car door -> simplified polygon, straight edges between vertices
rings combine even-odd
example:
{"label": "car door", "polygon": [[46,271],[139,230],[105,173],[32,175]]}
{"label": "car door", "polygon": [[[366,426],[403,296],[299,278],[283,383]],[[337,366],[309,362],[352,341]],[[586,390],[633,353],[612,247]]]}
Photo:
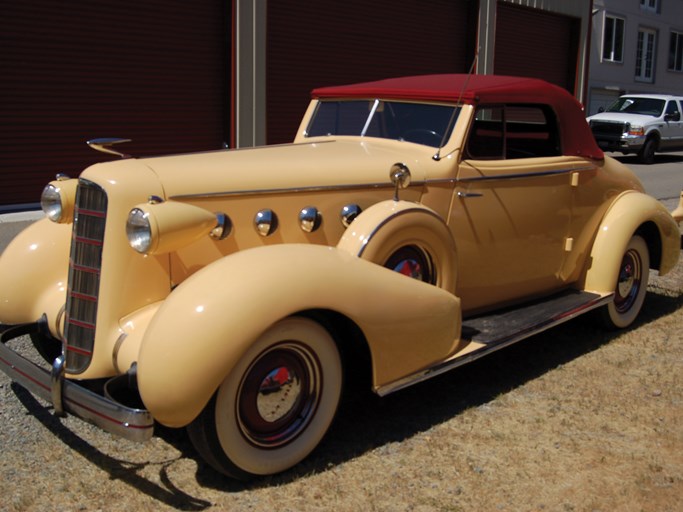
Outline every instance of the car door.
{"label": "car door", "polygon": [[449,222],[458,246],[458,292],[466,314],[550,292],[564,285],[562,268],[566,255],[572,203],[571,170],[567,157],[561,155],[557,124],[551,109],[540,105],[482,106],[476,111],[459,168]]}
{"label": "car door", "polygon": [[667,102],[665,109],[664,119],[665,123],[663,130],[661,144],[661,149],[674,150],[683,147],[683,121],[681,118],[681,107],[678,100],[672,99]]}

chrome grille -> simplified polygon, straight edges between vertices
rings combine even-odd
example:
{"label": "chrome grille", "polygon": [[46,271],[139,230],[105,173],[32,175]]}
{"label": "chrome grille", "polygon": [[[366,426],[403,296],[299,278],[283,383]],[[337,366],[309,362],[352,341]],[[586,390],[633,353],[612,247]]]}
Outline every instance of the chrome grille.
{"label": "chrome grille", "polygon": [[107,206],[107,197],[103,189],[94,183],[81,179],[78,186],[72,234],[65,328],[66,347],[66,370],[71,373],[80,373],[86,370],[91,360],[94,345],[102,253]]}

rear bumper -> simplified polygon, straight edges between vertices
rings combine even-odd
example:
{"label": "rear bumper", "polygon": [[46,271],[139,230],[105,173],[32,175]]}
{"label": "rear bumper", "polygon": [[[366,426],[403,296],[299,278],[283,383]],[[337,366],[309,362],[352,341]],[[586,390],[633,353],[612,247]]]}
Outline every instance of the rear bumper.
{"label": "rear bumper", "polygon": [[57,359],[52,372],[40,367],[22,356],[7,346],[7,342],[20,336],[39,331],[38,324],[25,324],[9,328],[0,335],[0,369],[15,382],[21,385],[34,394],[52,404],[57,412],[69,413],[94,424],[108,432],[133,441],[145,441],[153,436],[154,421],[148,410],[127,407],[106,397],[100,395],[64,378],[59,366],[60,357]]}

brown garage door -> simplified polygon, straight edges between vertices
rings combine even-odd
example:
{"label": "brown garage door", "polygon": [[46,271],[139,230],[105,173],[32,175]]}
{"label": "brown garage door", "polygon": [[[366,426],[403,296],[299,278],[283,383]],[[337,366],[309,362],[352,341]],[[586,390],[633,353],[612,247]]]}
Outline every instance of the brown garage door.
{"label": "brown garage door", "polygon": [[410,2],[351,0],[321,0],[314,3],[268,2],[267,67],[267,143],[279,143],[293,140],[301,117],[308,103],[310,90],[318,86],[337,85],[404,75],[455,72],[465,72],[469,69],[473,53],[476,3],[466,0],[432,0],[421,2]]}
{"label": "brown garage door", "polygon": [[77,2],[76,6],[48,0],[4,2],[0,22],[0,205],[36,202],[45,183],[59,171],[75,176],[87,165],[108,158],[86,147],[85,140],[108,136],[132,138],[134,142],[126,146],[125,151],[138,156],[219,148],[225,139],[224,128],[227,115],[228,23],[228,2],[217,0],[202,2],[169,2],[161,0],[120,0],[116,2]]}
{"label": "brown garage door", "polygon": [[543,79],[560,86],[575,94],[578,59],[578,37],[580,26],[580,19],[529,8],[522,7],[498,1],[497,11],[494,74],[526,76]]}

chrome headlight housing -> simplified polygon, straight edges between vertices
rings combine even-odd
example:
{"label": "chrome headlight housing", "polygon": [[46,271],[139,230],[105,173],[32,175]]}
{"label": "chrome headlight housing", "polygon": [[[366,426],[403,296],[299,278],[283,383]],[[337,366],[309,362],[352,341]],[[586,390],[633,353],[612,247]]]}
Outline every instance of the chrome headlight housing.
{"label": "chrome headlight housing", "polygon": [[207,235],[216,240],[222,240],[230,234],[231,228],[230,219],[224,214],[220,213],[216,214],[196,206],[173,201],[165,202],[159,198],[153,197],[148,203],[136,205],[129,213],[126,225],[126,232],[129,243],[133,249],[142,254],[155,255],[169,253],[191,244]]}
{"label": "chrome headlight housing", "polygon": [[74,212],[76,191],[78,183],[78,180],[65,177],[58,177],[58,179],[47,184],[43,190],[41,197],[41,207],[47,218],[56,223],[64,223],[72,221]]}
{"label": "chrome headlight housing", "polygon": [[132,248],[138,252],[144,254],[148,252],[152,245],[152,229],[148,213],[139,208],[134,208],[130,211],[126,225],[126,232],[129,243]]}

